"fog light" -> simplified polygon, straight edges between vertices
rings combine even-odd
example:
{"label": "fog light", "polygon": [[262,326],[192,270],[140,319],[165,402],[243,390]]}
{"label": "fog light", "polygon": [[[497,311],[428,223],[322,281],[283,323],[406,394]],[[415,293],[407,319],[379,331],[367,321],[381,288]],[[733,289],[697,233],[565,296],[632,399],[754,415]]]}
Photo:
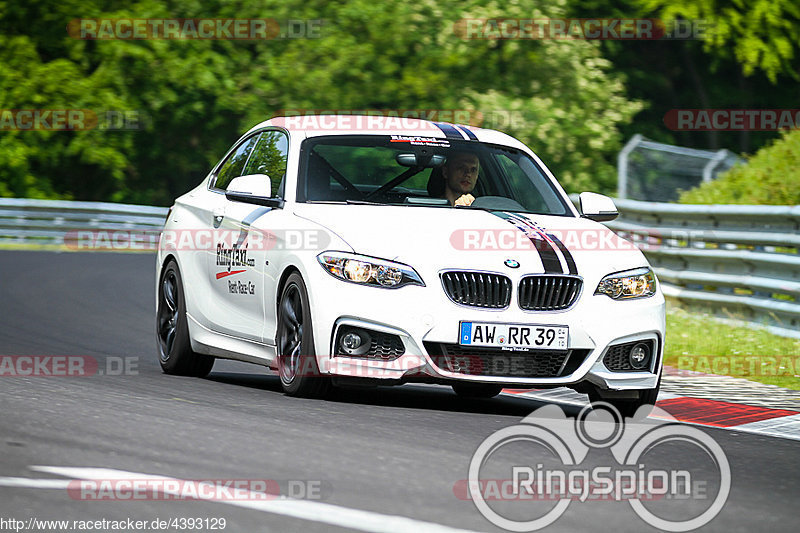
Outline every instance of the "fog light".
{"label": "fog light", "polygon": [[342,346],[347,350],[354,350],[358,348],[362,344],[362,340],[360,336],[356,333],[351,332],[345,335],[342,340]]}
{"label": "fog light", "polygon": [[648,345],[644,343],[638,343],[633,346],[629,354],[629,360],[631,367],[637,370],[641,370],[647,366],[649,362],[650,353],[650,349]]}
{"label": "fog light", "polygon": [[365,330],[351,327],[343,328],[338,337],[339,348],[337,351],[340,355],[359,356],[366,354],[370,350],[371,336]]}

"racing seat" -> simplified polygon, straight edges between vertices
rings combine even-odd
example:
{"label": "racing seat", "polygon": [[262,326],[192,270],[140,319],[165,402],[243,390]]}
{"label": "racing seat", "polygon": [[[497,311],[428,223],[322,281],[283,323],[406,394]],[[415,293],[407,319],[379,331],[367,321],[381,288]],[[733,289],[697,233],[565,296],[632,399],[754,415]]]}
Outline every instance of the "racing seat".
{"label": "racing seat", "polygon": [[443,198],[445,193],[445,185],[441,167],[436,167],[431,170],[427,185],[427,190],[430,197],[435,198]]}

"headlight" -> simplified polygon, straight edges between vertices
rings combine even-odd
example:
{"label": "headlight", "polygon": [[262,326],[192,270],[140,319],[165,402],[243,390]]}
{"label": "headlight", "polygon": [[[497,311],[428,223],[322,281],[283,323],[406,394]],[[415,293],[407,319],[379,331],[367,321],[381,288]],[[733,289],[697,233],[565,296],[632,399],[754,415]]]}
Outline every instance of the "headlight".
{"label": "headlight", "polygon": [[332,275],[342,280],[359,284],[387,288],[397,288],[407,285],[416,285],[425,286],[417,272],[411,267],[401,263],[365,256],[343,252],[322,252],[317,257],[319,262],[324,269]]}
{"label": "headlight", "polygon": [[650,268],[638,268],[640,269],[631,270],[608,275],[601,280],[594,294],[604,294],[615,300],[620,300],[649,297],[655,294],[656,288],[656,280],[655,275]]}

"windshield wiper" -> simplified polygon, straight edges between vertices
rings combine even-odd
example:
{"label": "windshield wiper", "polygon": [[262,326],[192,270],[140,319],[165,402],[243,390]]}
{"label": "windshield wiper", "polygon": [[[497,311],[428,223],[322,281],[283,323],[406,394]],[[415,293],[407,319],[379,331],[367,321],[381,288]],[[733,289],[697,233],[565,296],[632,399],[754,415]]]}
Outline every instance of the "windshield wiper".
{"label": "windshield wiper", "polygon": [[360,205],[386,205],[388,204],[377,202],[372,202],[364,200],[358,200],[348,199],[344,202],[347,204]]}

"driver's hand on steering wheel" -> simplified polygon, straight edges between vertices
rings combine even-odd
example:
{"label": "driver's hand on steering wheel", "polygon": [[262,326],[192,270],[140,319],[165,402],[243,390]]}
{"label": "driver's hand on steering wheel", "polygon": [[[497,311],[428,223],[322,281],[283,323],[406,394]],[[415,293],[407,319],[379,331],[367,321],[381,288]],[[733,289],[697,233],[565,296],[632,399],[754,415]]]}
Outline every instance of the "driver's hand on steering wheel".
{"label": "driver's hand on steering wheel", "polygon": [[464,194],[457,199],[454,203],[455,206],[467,206],[471,205],[475,198],[472,194]]}

